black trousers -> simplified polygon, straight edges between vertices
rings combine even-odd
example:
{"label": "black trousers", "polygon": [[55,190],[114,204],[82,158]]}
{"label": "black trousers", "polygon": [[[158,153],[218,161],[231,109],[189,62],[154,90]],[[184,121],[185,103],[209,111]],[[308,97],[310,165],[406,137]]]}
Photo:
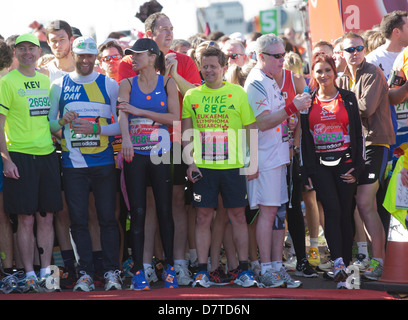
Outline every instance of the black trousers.
{"label": "black trousers", "polygon": [[352,163],[344,163],[331,167],[320,165],[317,166],[316,174],[312,178],[312,182],[318,197],[322,204],[324,210],[325,224],[325,235],[331,255],[332,260],[342,257],[346,266],[351,262],[352,256],[352,249],[354,238],[355,229],[353,212],[354,210],[354,198],[357,188],[357,183],[349,184],[342,181],[340,175],[345,173],[353,167]]}

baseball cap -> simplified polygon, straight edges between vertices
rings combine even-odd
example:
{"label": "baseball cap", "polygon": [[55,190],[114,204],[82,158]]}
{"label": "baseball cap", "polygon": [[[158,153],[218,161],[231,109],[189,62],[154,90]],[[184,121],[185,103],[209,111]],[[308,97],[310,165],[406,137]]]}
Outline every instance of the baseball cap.
{"label": "baseball cap", "polygon": [[20,43],[25,42],[29,42],[34,44],[39,47],[40,47],[40,43],[38,37],[33,34],[29,33],[25,34],[23,34],[17,37],[15,42],[15,46],[19,44]]}
{"label": "baseball cap", "polygon": [[149,51],[157,55],[160,55],[160,50],[156,42],[153,40],[149,38],[143,38],[139,39],[134,43],[132,47],[125,50],[125,55],[128,55],[134,53],[140,53]]}
{"label": "baseball cap", "polygon": [[79,37],[74,40],[73,45],[73,53],[78,54],[93,54],[97,55],[98,54],[98,50],[97,45],[94,39],[90,37]]}

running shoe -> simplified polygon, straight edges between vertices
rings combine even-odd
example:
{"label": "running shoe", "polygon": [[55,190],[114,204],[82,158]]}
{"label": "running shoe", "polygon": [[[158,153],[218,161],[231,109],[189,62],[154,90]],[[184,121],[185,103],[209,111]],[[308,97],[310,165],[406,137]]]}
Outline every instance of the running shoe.
{"label": "running shoe", "polygon": [[24,282],[23,293],[38,293],[42,291],[38,284],[38,280],[36,276],[26,276]]}
{"label": "running shoe", "polygon": [[310,264],[310,265],[315,267],[321,264],[320,255],[318,248],[314,247],[310,247],[308,251],[308,260]]}
{"label": "running shoe", "polygon": [[145,274],[143,269],[138,271],[137,271],[133,277],[132,276],[131,284],[130,288],[133,290],[140,291],[145,291],[150,290],[150,287],[148,282],[146,279]]}
{"label": "running shoe", "polygon": [[357,260],[352,264],[359,268],[360,272],[364,272],[369,266],[370,265],[370,261],[366,255],[361,253],[360,253],[356,255]]}
{"label": "running shoe", "polygon": [[243,287],[258,287],[258,284],[254,277],[254,272],[251,270],[247,270],[239,273],[238,277],[234,280],[234,283]]}
{"label": "running shoe", "polygon": [[257,279],[259,276],[261,269],[261,268],[259,264],[254,264],[256,265],[251,266],[251,270],[254,272],[254,277]]}
{"label": "running shoe", "polygon": [[337,289],[348,289],[346,283],[347,282],[338,282],[336,286]]}
{"label": "running shoe", "polygon": [[280,270],[276,272],[280,278],[284,281],[286,287],[289,288],[298,288],[302,286],[302,282],[298,280],[293,279],[287,272],[286,269],[282,266]]}
{"label": "running shoe", "polygon": [[122,285],[121,272],[120,270],[114,270],[116,271],[110,270],[104,274],[105,282],[105,291],[114,290],[120,290],[122,289]]}
{"label": "running shoe", "polygon": [[195,274],[193,284],[192,282],[192,287],[203,287],[207,288],[211,286],[211,284],[209,280],[209,276],[208,272],[203,270],[204,271],[200,271]]}
{"label": "running shoe", "polygon": [[192,277],[190,276],[192,275],[187,266],[187,264],[175,264],[174,267],[176,273],[177,279],[178,284],[181,285],[185,286],[190,285],[193,281]]}
{"label": "running shoe", "polygon": [[63,268],[60,268],[60,285],[61,289],[73,289],[74,285],[75,286],[78,279],[75,269],[71,269],[67,267]]}
{"label": "running shoe", "polygon": [[228,270],[227,274],[228,278],[230,278],[232,282],[233,281],[236,279],[237,279],[238,276],[241,271],[237,266],[237,268],[230,270]]}
{"label": "running shoe", "polygon": [[336,282],[344,282],[347,278],[348,276],[346,271],[346,267],[341,256],[334,261],[333,278],[333,280]]}
{"label": "running shoe", "polygon": [[144,270],[146,279],[150,285],[151,282],[156,283],[158,280],[158,278],[154,268],[152,267],[154,266],[150,266],[146,268],[144,268]]}
{"label": "running shoe", "polygon": [[46,275],[38,280],[38,285],[41,289],[41,292],[61,292],[61,289],[59,283],[59,279],[57,279],[49,274]]}
{"label": "running shoe", "polygon": [[73,289],[74,292],[77,292],[82,291],[87,292],[95,290],[95,286],[92,277],[88,275],[85,271],[79,271],[81,272],[79,273],[83,275],[78,279],[76,284]]}
{"label": "running shoe", "polygon": [[0,291],[5,294],[16,293],[21,293],[21,290],[19,285],[18,284],[18,276],[20,276],[20,277],[24,274],[21,270],[17,272],[12,274],[8,274],[4,277],[0,283]]}
{"label": "running shoe", "polygon": [[178,288],[177,276],[175,271],[174,267],[168,264],[165,270],[163,270],[162,277],[165,283],[164,286],[166,288]]}
{"label": "running shoe", "polygon": [[285,284],[284,280],[280,278],[280,276],[276,273],[271,270],[273,269],[268,269],[264,274],[260,274],[260,277],[258,282],[260,287],[265,288],[272,288],[283,287],[286,285]]}
{"label": "running shoe", "polygon": [[321,264],[316,267],[316,269],[317,271],[328,272],[333,270],[334,262],[330,259],[324,263]]}
{"label": "running shoe", "polygon": [[383,267],[379,261],[373,258],[373,260],[372,258],[370,264],[368,267],[362,275],[362,279],[366,280],[370,280],[375,281],[379,280],[379,278],[381,278],[383,270]]}
{"label": "running shoe", "polygon": [[227,285],[231,283],[236,277],[233,279],[234,276],[231,274],[226,275],[221,266],[215,270],[208,273],[209,275],[209,280],[212,285]]}
{"label": "running shoe", "polygon": [[306,277],[307,278],[318,277],[318,275],[315,269],[313,269],[309,262],[306,258],[303,258],[300,262],[296,264],[296,268],[295,275],[298,276]]}
{"label": "running shoe", "polygon": [[297,259],[295,254],[288,254],[287,259],[287,260],[283,262],[283,264],[287,270],[291,271],[295,271],[296,269],[297,263]]}

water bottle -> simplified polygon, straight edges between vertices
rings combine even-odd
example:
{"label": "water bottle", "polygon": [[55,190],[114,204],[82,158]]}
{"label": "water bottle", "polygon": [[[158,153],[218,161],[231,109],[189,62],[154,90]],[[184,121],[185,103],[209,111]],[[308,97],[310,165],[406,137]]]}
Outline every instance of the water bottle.
{"label": "water bottle", "polygon": [[[302,114],[308,114],[308,108],[304,109],[299,112]],[[304,87],[304,92],[306,93],[310,93],[309,87],[307,86]]]}

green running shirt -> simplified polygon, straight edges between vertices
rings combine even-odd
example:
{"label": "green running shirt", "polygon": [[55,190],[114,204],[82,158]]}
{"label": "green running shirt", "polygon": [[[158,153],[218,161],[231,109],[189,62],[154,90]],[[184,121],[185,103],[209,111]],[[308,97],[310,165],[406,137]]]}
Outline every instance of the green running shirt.
{"label": "green running shirt", "polygon": [[37,155],[46,155],[52,153],[54,150],[48,119],[48,114],[50,107],[49,93],[50,85],[50,81],[48,77],[37,72],[34,77],[27,77],[15,69],[0,79],[0,114],[6,115],[5,130],[7,146],[8,151]]}

